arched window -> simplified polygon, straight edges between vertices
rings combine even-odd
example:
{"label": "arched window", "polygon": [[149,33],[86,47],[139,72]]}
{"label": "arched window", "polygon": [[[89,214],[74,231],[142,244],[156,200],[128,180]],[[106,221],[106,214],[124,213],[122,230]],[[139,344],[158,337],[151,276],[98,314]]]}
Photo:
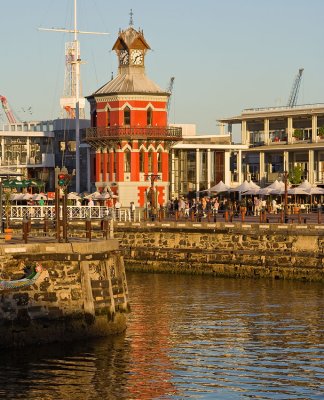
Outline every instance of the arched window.
{"label": "arched window", "polygon": [[148,153],[148,170],[149,172],[153,172],[153,152],[151,149]]}
{"label": "arched window", "polygon": [[141,150],[139,154],[140,168],[140,172],[145,172],[145,151],[143,150]]}
{"label": "arched window", "polygon": [[148,108],[147,111],[147,125],[150,126],[152,125],[153,116],[153,112],[151,108]]}
{"label": "arched window", "polygon": [[157,156],[157,162],[158,172],[162,172],[162,151],[160,151],[162,150],[158,151]]}
{"label": "arched window", "polygon": [[124,112],[124,125],[131,125],[131,111],[129,107],[125,107]]}
{"label": "arched window", "polygon": [[106,126],[109,127],[110,127],[111,123],[110,118],[110,109],[107,109],[106,114]]}
{"label": "arched window", "polygon": [[124,153],[124,172],[131,172],[131,151],[128,149],[126,149]]}

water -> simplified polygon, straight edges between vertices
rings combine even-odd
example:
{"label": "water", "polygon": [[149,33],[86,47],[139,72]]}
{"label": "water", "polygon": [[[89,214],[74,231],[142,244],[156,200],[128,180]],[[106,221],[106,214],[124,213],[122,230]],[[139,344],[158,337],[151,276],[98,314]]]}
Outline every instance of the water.
{"label": "water", "polygon": [[132,309],[127,332],[119,337],[66,345],[52,345],[2,353],[0,360],[0,399],[61,400],[168,399],[324,399],[324,338],[323,299],[324,285],[298,282],[220,279],[210,277],[143,274],[130,273],[128,280]]}

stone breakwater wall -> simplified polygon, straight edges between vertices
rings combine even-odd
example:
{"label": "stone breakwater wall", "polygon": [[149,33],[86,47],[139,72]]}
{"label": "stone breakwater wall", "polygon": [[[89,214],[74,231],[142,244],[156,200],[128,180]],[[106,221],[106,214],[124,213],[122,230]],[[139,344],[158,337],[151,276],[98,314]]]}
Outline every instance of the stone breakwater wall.
{"label": "stone breakwater wall", "polygon": [[42,272],[32,285],[24,287],[4,290],[0,290],[0,348],[58,341],[69,341],[120,333],[126,329],[126,318],[125,313],[129,310],[127,286],[123,258],[120,252],[117,240],[106,240],[93,243],[63,243],[4,245],[0,245],[0,282],[16,282],[25,276],[23,268],[36,262],[42,265]]}
{"label": "stone breakwater wall", "polygon": [[255,224],[235,223],[231,224],[221,223],[184,223],[180,224],[156,222],[152,223],[115,223],[115,236],[120,242],[121,247],[124,251],[126,269],[139,271],[202,274],[207,274],[224,277],[290,279],[324,282],[324,226],[320,225]]}

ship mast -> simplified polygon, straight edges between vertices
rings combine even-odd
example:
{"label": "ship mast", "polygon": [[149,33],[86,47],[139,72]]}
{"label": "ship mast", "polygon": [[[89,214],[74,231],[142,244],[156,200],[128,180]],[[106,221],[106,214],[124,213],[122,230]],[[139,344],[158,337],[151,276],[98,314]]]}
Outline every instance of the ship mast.
{"label": "ship mast", "polygon": [[39,28],[39,30],[44,31],[52,31],[57,32],[72,33],[74,36],[74,41],[75,57],[70,61],[72,65],[71,77],[71,81],[75,83],[71,86],[76,90],[72,90],[73,98],[71,99],[73,104],[75,107],[75,117],[76,121],[75,128],[76,154],[75,172],[76,188],[76,192],[79,193],[80,191],[80,126],[79,122],[80,116],[80,65],[81,61],[80,54],[80,48],[78,38],[78,34],[104,35],[108,35],[110,33],[103,32],[81,31],[77,29],[77,0],[74,0],[74,29],[54,28]]}

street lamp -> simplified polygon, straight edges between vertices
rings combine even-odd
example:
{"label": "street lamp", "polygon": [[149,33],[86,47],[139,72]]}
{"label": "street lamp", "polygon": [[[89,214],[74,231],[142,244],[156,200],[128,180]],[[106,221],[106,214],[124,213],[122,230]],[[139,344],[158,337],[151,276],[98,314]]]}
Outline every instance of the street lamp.
{"label": "street lamp", "polygon": [[284,222],[287,223],[288,221],[287,215],[288,201],[288,173],[286,170],[283,175],[284,179],[284,214]]}

